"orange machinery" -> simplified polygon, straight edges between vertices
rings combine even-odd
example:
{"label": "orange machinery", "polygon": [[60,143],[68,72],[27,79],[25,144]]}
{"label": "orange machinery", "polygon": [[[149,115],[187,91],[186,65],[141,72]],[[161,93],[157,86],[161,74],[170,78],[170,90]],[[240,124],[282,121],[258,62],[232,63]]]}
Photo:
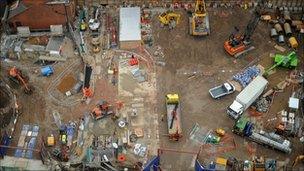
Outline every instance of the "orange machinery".
{"label": "orange machinery", "polygon": [[28,84],[28,78],[27,78],[23,75],[21,71],[14,66],[15,67],[13,67],[9,70],[9,74],[10,78],[11,79],[19,84],[23,86],[25,93],[29,94],[33,91],[32,90]]}
{"label": "orange machinery", "polygon": [[114,112],[111,108],[111,106],[108,102],[104,100],[100,100],[99,102],[94,108],[91,113],[91,116],[96,120],[98,120],[105,117],[106,116],[114,114]]}
{"label": "orange machinery", "polygon": [[85,67],[85,72],[84,83],[82,91],[83,89],[83,99],[85,99],[89,98],[93,96],[93,91],[90,86],[90,82],[92,71],[92,67],[87,65]]}
{"label": "orange machinery", "polygon": [[257,5],[248,24],[247,25],[244,33],[242,34],[238,34],[239,29],[236,26],[235,28],[236,32],[230,35],[228,40],[224,42],[224,48],[227,53],[232,56],[236,58],[254,49],[253,45],[252,47],[251,44],[251,37],[254,32],[257,25],[260,19],[262,12],[262,7],[264,7],[265,1],[265,0],[259,0]]}

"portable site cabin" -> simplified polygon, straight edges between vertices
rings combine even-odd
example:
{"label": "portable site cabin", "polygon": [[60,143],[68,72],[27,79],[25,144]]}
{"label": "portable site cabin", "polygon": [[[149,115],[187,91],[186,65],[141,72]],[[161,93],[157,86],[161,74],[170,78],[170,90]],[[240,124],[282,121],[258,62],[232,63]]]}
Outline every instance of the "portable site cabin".
{"label": "portable site cabin", "polygon": [[134,49],[139,47],[141,43],[141,25],[140,18],[141,16],[139,7],[122,7],[124,8],[120,8],[120,12],[119,29],[119,38],[120,48],[123,49]]}

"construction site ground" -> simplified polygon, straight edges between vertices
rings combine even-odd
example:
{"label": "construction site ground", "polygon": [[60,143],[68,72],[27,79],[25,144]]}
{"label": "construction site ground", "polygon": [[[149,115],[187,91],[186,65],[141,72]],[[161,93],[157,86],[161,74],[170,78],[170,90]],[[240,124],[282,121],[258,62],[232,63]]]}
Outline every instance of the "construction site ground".
{"label": "construction site ground", "polygon": [[[210,88],[223,83],[232,78],[232,75],[238,72],[247,66],[247,65],[256,61],[266,68],[272,65],[273,60],[270,56],[270,53],[282,53],[274,49],[274,44],[269,35],[270,26],[264,22],[260,22],[252,38],[255,49],[247,55],[236,59],[229,56],[223,49],[223,43],[229,36],[235,25],[243,31],[251,14],[246,10],[237,9],[233,10],[209,10],[211,33],[208,37],[200,38],[194,38],[188,34],[188,20],[187,15],[184,11],[182,17],[180,24],[173,30],[163,29],[159,27],[159,23],[155,19],[153,25],[153,31],[156,44],[162,47],[164,51],[166,67],[158,67],[157,74],[157,98],[158,106],[157,110],[159,114],[160,135],[165,135],[167,132],[167,124],[161,121],[161,115],[165,115],[166,111],[165,106],[165,94],[170,93],[179,93],[182,106],[182,125],[184,137],[178,142],[170,142],[166,136],[160,136],[160,146],[163,148],[169,148],[187,151],[199,151],[189,140],[189,134],[194,124],[196,123],[205,128],[213,130],[217,128],[222,128],[226,130],[228,134],[232,135],[236,143],[236,149],[228,152],[209,156],[202,152],[198,158],[206,160],[216,157],[226,157],[233,156],[242,159],[249,159],[251,155],[261,155],[267,157],[285,161],[293,161],[297,155],[302,154],[303,146],[298,143],[298,138],[294,143],[292,155],[287,155],[260,145],[252,144],[256,151],[248,150],[248,143],[252,143],[239,136],[235,135],[231,132],[234,122],[226,113],[226,108],[231,104],[238,92],[217,100],[212,99],[208,91]],[[290,86],[282,93],[280,93],[275,97],[274,102],[268,114],[261,117],[260,121],[266,125],[265,130],[269,129],[269,125],[274,126],[276,121],[267,124],[267,120],[276,117],[276,113],[287,107],[288,98],[290,97],[292,87]],[[268,76],[269,89],[285,79],[289,71],[285,69],[277,69],[275,74]],[[166,161],[171,164],[163,167],[174,168],[174,170],[185,167],[184,163],[185,159],[174,153],[167,155],[172,162]]]}
{"label": "construction site ground", "polygon": [[[74,82],[77,78],[77,73],[83,66],[80,60],[74,53],[74,48],[70,41],[65,41],[63,52],[68,57],[66,62],[54,64],[54,74],[50,77],[40,77],[40,67],[33,64],[33,60],[29,59],[18,62],[8,62],[9,66],[18,65],[30,76],[31,83],[35,88],[32,95],[25,95],[21,90],[17,90],[19,102],[22,108],[22,114],[18,121],[12,145],[16,147],[21,129],[23,124],[36,124],[40,125],[39,138],[43,138],[52,132],[59,132],[51,113],[55,110],[60,113],[63,122],[78,121],[86,111],[90,111],[101,98],[105,99],[114,104],[119,100],[125,102],[123,111],[130,113],[137,104],[139,115],[131,126],[144,128],[146,138],[144,142],[148,147],[151,155],[155,155],[158,147],[194,152],[198,152],[199,148],[189,138],[189,134],[195,123],[209,130],[213,130],[217,128],[222,128],[235,139],[236,149],[227,152],[214,155],[206,155],[200,152],[199,159],[206,160],[216,157],[225,157],[232,156],[242,159],[249,159],[251,155],[259,155],[280,160],[293,161],[297,155],[302,153],[303,147],[298,140],[294,141],[292,154],[288,155],[253,143],[254,151],[248,150],[248,143],[253,144],[240,136],[234,135],[231,131],[234,121],[227,116],[226,109],[233,101],[238,92],[217,100],[212,99],[209,94],[209,89],[228,80],[236,73],[246,67],[250,63],[257,62],[266,68],[272,65],[272,59],[268,54],[273,53],[281,53],[274,48],[274,44],[269,35],[270,26],[266,23],[260,22],[252,38],[254,45],[256,49],[245,56],[235,59],[226,54],[223,48],[223,43],[237,25],[242,31],[251,17],[247,10],[235,9],[219,10],[213,9],[209,11],[210,19],[211,34],[207,37],[197,38],[190,36],[188,32],[188,18],[185,11],[178,11],[183,14],[179,25],[173,31],[166,28],[161,28],[159,23],[155,16],[152,24],[154,43],[163,49],[165,57],[165,66],[157,66],[155,70],[145,70],[150,75],[148,84],[139,84],[120,66],[121,72],[118,79],[118,85],[112,85],[107,78],[101,77],[95,82],[95,90],[94,97],[89,105],[76,101],[82,96],[71,97],[70,101],[75,101],[75,104],[68,103],[69,100],[63,102],[55,99],[66,98],[61,92],[68,90],[73,85],[53,84],[56,78],[60,77],[63,72],[69,69],[62,78]],[[166,119],[165,96],[169,93],[179,93],[181,104],[183,137],[177,142],[168,140]],[[274,118],[278,112],[287,107],[287,102],[292,90],[292,85],[276,96],[273,104],[268,114],[264,114],[260,119],[266,129],[271,130],[274,124],[266,120]],[[171,154],[164,155],[167,165],[162,165],[163,169],[176,170],[184,170],[189,168],[184,163],[191,160],[191,156]],[[268,77],[270,88],[285,79],[289,71],[282,69],[277,69],[275,73]],[[7,67],[1,67],[1,72],[5,76]],[[13,155],[14,151],[10,149],[9,154]],[[53,95],[48,94],[52,90]],[[35,158],[39,158],[37,152]]]}

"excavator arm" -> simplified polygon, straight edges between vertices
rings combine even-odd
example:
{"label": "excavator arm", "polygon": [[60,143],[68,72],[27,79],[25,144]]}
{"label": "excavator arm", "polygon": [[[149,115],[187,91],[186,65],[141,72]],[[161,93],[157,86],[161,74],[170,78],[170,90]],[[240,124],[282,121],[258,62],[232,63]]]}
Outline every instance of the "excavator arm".
{"label": "excavator arm", "polygon": [[256,28],[259,22],[261,15],[263,8],[264,10],[266,0],[259,0],[257,3],[257,5],[255,9],[247,26],[246,27],[244,34],[244,42],[246,43],[250,43],[250,39]]}
{"label": "excavator arm", "polygon": [[295,167],[300,161],[304,161],[304,155],[301,155],[297,156],[292,165],[292,167]]}
{"label": "excavator arm", "polygon": [[241,35],[236,36],[235,34],[231,34],[229,38],[229,39],[224,42],[224,48],[226,52],[230,55],[235,57],[236,58],[241,55],[246,53],[254,49],[254,47],[252,46],[250,46],[251,41],[250,39],[256,28],[260,19],[260,17],[262,13],[262,11],[265,6],[265,4],[266,0],[258,0],[257,5],[255,8],[250,20],[249,21],[243,34]]}
{"label": "excavator arm", "polygon": [[204,0],[198,0],[196,1],[195,10],[195,14],[205,16],[206,14],[206,9]]}

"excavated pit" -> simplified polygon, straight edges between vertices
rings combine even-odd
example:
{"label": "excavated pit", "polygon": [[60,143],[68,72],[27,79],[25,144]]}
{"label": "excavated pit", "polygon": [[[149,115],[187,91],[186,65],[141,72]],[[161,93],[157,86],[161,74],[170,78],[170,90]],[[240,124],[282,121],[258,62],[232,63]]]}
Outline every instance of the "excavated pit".
{"label": "excavated pit", "polygon": [[6,85],[0,84],[0,128],[4,128],[5,127],[10,123],[13,116],[14,116],[14,112],[13,107],[14,107],[13,94],[10,90],[10,89],[5,86]]}

